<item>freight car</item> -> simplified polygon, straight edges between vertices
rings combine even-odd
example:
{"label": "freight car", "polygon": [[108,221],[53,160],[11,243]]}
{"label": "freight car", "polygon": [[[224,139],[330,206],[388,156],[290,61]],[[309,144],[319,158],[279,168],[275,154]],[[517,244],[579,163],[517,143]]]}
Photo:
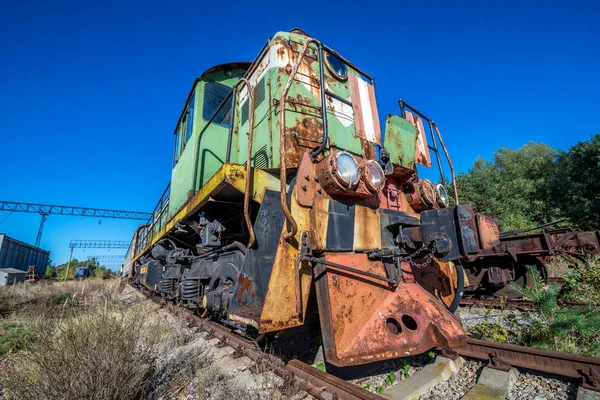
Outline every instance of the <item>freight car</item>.
{"label": "freight car", "polygon": [[443,186],[418,176],[417,164],[430,167],[437,163],[443,184],[442,156],[451,162],[435,123],[401,100],[399,115],[387,115],[383,131],[380,125],[373,78],[325,44],[296,29],[290,32],[279,32],[267,42],[253,63],[231,63],[212,67],[195,80],[175,126],[172,176],[148,223],[136,231],[121,273],[132,281],[202,315],[217,319],[248,334],[265,334],[303,325],[311,305],[317,306],[326,360],[339,367],[422,353],[434,347],[453,347],[465,344],[465,333],[454,313],[462,295],[464,279],[460,261],[498,243],[497,223],[464,205],[449,205],[449,196]]}
{"label": "freight car", "polygon": [[44,275],[48,264],[50,252],[9,237],[5,234],[0,234],[0,268],[12,268],[26,272],[30,266],[35,266],[38,274]]}

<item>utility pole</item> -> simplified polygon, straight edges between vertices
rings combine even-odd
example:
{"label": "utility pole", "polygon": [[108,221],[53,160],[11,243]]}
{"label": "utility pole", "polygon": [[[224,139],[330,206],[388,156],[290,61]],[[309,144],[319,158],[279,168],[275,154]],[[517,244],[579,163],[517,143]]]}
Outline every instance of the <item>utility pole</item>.
{"label": "utility pole", "polygon": [[71,247],[70,250],[70,255],[69,259],[65,276],[64,280],[66,280],[68,275],[69,270],[72,258],[73,252],[73,247]]}

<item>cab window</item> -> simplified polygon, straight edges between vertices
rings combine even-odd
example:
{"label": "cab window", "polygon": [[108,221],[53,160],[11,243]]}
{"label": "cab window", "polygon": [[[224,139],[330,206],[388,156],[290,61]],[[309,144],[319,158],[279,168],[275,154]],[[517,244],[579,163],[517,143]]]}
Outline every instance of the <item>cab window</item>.
{"label": "cab window", "polygon": [[181,129],[179,126],[175,134],[175,143],[173,161],[173,167],[175,166],[179,158],[180,153],[181,141]]}
{"label": "cab window", "polygon": [[[207,82],[205,86],[204,95],[203,118],[205,121],[209,121],[210,119],[221,104],[230,93],[232,89],[227,86],[217,82]],[[229,127],[231,116],[231,102],[229,102],[221,108],[212,123],[222,126]]]}
{"label": "cab window", "polygon": [[183,129],[185,132],[185,136],[184,147],[187,142],[192,134],[194,114],[194,109],[195,95],[191,97],[186,110],[186,114],[183,123],[182,121]]}

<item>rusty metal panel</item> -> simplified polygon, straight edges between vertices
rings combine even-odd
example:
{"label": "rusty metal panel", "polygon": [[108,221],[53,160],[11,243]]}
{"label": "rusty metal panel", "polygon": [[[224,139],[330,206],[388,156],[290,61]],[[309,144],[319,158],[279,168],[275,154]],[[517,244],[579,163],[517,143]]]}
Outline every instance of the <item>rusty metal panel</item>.
{"label": "rusty metal panel", "polygon": [[[465,344],[464,332],[458,320],[448,312],[443,304],[419,285],[413,282],[402,282],[397,288],[393,288],[383,281],[346,271],[326,268],[319,263],[315,270],[316,289],[323,337],[324,350],[327,361],[337,366],[347,366],[418,354],[422,353],[434,347],[456,347]],[[370,261],[365,254],[350,252],[343,253],[330,253],[325,256],[326,260],[366,272],[385,276],[385,266],[380,262]]]}
{"label": "rusty metal panel", "polygon": [[381,249],[381,219],[378,210],[367,207],[357,205],[355,208],[354,217],[354,230],[353,251],[361,251],[377,249]]}
{"label": "rusty metal panel", "polygon": [[431,157],[427,141],[426,132],[421,118],[409,112],[406,112],[406,118],[416,126],[417,132],[417,137],[415,153],[416,153],[416,162],[421,165],[428,167],[432,167]]}
{"label": "rusty metal panel", "polygon": [[420,284],[425,290],[443,302],[446,306],[450,306],[455,296],[455,290],[457,283],[457,275],[455,265],[451,262],[444,262],[434,257],[429,264],[420,268],[412,267],[412,271],[416,283]]}
{"label": "rusty metal panel", "polygon": [[476,220],[480,245],[481,249],[490,249],[499,244],[500,243],[499,236],[499,229],[496,221],[491,217],[480,214],[476,214]]}
{"label": "rusty metal panel", "polygon": [[354,114],[354,122],[356,135],[360,137],[381,146],[381,127],[380,127],[373,85],[370,84],[354,73],[349,73],[348,80],[351,94],[351,98]]}
{"label": "rusty metal panel", "polygon": [[[287,230],[282,230],[270,277],[260,320],[259,332],[264,333],[289,328],[303,324],[303,316],[306,310],[312,279],[312,270],[303,263],[296,265],[296,258],[299,254],[300,232],[309,231],[311,227],[310,209],[300,206],[296,200],[297,196],[292,192],[290,210],[298,226],[298,232],[292,240],[288,241],[283,238]],[[299,268],[300,286],[300,300],[294,283],[296,279],[297,268]],[[302,313],[298,314],[296,305],[299,300]],[[297,185],[294,191],[298,190]]]}
{"label": "rusty metal panel", "polygon": [[456,205],[456,215],[460,229],[459,233],[463,254],[477,254],[479,250],[479,243],[475,217],[472,206],[468,205]]}
{"label": "rusty metal panel", "polygon": [[416,167],[416,155],[415,151],[416,147],[417,135],[416,127],[407,120],[395,115],[388,115],[386,119],[385,132],[384,147],[390,156],[390,161],[403,167],[414,171]]}

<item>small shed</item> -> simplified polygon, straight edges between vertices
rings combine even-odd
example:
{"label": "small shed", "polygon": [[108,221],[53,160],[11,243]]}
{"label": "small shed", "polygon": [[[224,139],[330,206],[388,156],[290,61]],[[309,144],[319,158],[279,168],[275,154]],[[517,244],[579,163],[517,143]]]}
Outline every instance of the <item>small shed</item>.
{"label": "small shed", "polygon": [[21,283],[25,281],[26,273],[25,271],[20,270],[12,268],[0,268],[0,286],[5,286],[12,285],[16,283]]}

